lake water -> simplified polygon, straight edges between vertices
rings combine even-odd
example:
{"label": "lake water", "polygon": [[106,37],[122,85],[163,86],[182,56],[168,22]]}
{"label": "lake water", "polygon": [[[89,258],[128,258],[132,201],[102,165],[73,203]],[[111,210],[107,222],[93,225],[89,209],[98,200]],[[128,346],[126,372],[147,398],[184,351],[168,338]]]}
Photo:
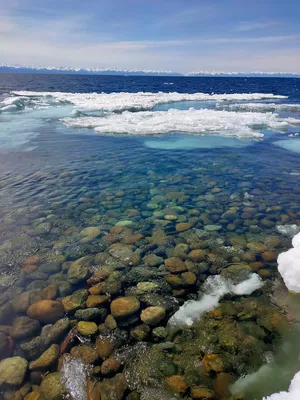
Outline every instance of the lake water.
{"label": "lake water", "polygon": [[[143,399],[201,398],[198,391],[205,390],[229,399],[232,392],[243,392],[244,399],[255,400],[287,388],[295,372],[299,370],[299,322],[300,297],[288,293],[277,270],[277,255],[291,246],[291,239],[300,229],[300,135],[300,80],[279,78],[207,78],[6,74],[0,75],[0,216],[1,294],[0,331],[7,346],[1,347],[3,359],[20,356],[30,362],[47,350],[42,346],[34,354],[27,348],[48,321],[38,316],[39,327],[25,335],[16,334],[20,317],[27,316],[29,307],[45,298],[63,305],[63,315],[75,325],[83,318],[75,313],[77,309],[98,308],[103,313],[90,318],[98,325],[98,332],[88,336],[79,331],[66,350],[60,345],[69,331],[65,331],[54,343],[60,346],[60,355],[84,343],[94,349],[98,335],[113,341],[112,355],[121,365],[118,370],[126,382],[120,400],[131,393]],[[103,281],[118,289],[94,292],[109,297],[92,308],[85,298],[78,307],[68,310],[63,299],[78,290],[90,289]],[[111,327],[103,315],[114,314],[112,303],[124,295],[140,303],[135,310],[115,316],[117,327]],[[195,302],[188,316],[185,308],[179,327],[169,320],[178,308],[189,300]],[[144,310],[150,307],[163,307],[162,316],[155,322],[146,319]],[[114,372],[106,375],[94,368],[90,379],[115,381]],[[36,369],[41,373],[57,371],[58,355],[52,363]],[[26,369],[21,383],[34,382],[32,375]],[[93,363],[97,368],[106,357],[100,355]],[[4,385],[5,397],[12,387]]]}

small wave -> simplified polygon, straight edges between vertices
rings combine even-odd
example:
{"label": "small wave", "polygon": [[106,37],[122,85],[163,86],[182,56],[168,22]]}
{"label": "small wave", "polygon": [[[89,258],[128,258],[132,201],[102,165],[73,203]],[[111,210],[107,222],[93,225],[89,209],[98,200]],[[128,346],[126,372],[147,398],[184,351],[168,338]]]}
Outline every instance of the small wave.
{"label": "small wave", "polygon": [[172,109],[167,111],[158,111],[124,112],[120,114],[110,114],[103,118],[92,117],[70,118],[66,118],[62,119],[63,123],[70,127],[85,128],[94,128],[95,132],[102,134],[112,134],[149,135],[155,135],[179,132],[179,133],[196,134],[219,134],[223,136],[233,136],[241,138],[253,138],[260,139],[265,136],[258,130],[265,129],[272,129],[282,131],[288,128],[289,124],[293,123],[293,119],[280,119],[277,114],[267,113],[242,113],[204,109],[197,110],[193,109],[185,110]]}

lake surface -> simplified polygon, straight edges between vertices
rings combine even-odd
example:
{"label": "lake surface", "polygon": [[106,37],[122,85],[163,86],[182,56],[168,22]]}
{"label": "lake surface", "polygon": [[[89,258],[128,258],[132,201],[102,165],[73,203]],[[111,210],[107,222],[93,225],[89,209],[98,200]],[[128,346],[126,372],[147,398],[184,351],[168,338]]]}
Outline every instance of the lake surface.
{"label": "lake surface", "polygon": [[[288,293],[277,270],[277,255],[291,247],[291,239],[300,229],[300,80],[280,78],[209,78],[97,76],[4,74],[0,75],[0,224],[1,286],[0,332],[5,345],[0,349],[3,360],[18,356],[31,363],[52,345],[59,345],[59,350],[52,362],[41,367],[26,367],[18,385],[2,384],[3,394],[16,389],[28,382],[39,385],[45,373],[56,372],[59,355],[63,392],[76,393],[78,369],[86,346],[98,354],[90,360],[89,380],[102,381],[101,395],[110,387],[110,398],[146,399],[207,398],[241,398],[255,400],[287,388],[293,376],[299,369],[299,345],[300,297]],[[57,338],[45,342],[44,325],[63,319],[68,326]],[[55,317],[44,318],[31,306],[41,307],[41,299],[55,302],[60,312]],[[87,335],[76,322],[86,320],[96,323],[96,332]],[[117,360],[119,366],[107,374],[100,369],[105,358]],[[80,289],[82,297],[79,305],[70,306],[70,296]],[[19,319],[27,315],[39,323],[34,330],[32,321]],[[85,391],[72,398],[87,399]],[[34,351],[32,341],[41,338]],[[40,387],[45,391],[46,383],[44,378]],[[244,397],[230,397],[242,392]],[[101,351],[103,345],[108,352],[104,355]],[[19,334],[20,325],[26,334]],[[61,356],[70,352],[71,358]]]}

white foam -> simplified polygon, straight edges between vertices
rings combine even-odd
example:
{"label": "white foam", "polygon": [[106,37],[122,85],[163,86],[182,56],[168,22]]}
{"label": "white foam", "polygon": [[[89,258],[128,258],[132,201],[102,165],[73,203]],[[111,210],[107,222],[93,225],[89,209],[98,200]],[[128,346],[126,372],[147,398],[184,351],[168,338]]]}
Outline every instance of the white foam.
{"label": "white foam", "polygon": [[292,243],[293,247],[287,251],[280,254],[279,255],[277,260],[278,264],[278,270],[282,277],[286,286],[288,289],[297,293],[300,293],[300,233],[293,237]]}
{"label": "white foam", "polygon": [[53,92],[41,92],[19,91],[14,91],[13,94],[18,97],[35,98],[44,98],[51,103],[55,99],[60,102],[73,104],[77,109],[86,110],[101,110],[112,111],[135,110],[147,110],[153,108],[155,105],[183,101],[205,101],[209,100],[220,101],[236,101],[247,100],[245,101],[268,99],[279,99],[286,98],[286,96],[282,96],[270,94],[255,93],[233,94],[216,94],[196,93],[192,94],[172,92],[166,93],[159,92],[159,93],[146,92],[130,93],[126,92],[114,93],[75,93]]}
{"label": "white foam", "polygon": [[296,112],[300,111],[300,104],[296,104],[272,103],[237,103],[231,104],[217,103],[217,108],[224,108],[237,111],[258,111],[262,112],[267,111],[279,111]]}
{"label": "white foam", "polygon": [[72,358],[71,356],[68,356],[64,359],[61,371],[61,381],[63,385],[66,389],[70,398],[76,400],[87,400],[87,368],[85,364],[81,360],[76,358]]}
{"label": "white foam", "polygon": [[299,227],[295,224],[291,224],[289,225],[277,225],[276,228],[278,231],[280,233],[289,237],[294,237],[300,231],[300,227]]}
{"label": "white foam", "polygon": [[278,117],[278,115],[270,113],[242,113],[204,109],[197,110],[192,108],[188,110],[171,109],[167,111],[150,111],[132,112],[126,111],[120,114],[110,114],[103,117],[92,117],[66,118],[62,120],[67,126],[81,128],[94,128],[95,132],[103,134],[156,135],[178,132],[191,134],[218,133],[224,136],[229,136],[259,138],[263,138],[264,135],[259,131],[262,129],[285,130],[292,123],[291,119],[287,120]]}
{"label": "white foam", "polygon": [[279,392],[263,398],[263,400],[299,400],[300,398],[300,372],[297,372],[291,382],[288,392]]}
{"label": "white foam", "polygon": [[177,327],[191,326],[195,321],[199,320],[204,313],[212,310],[217,307],[221,298],[226,294],[249,295],[261,287],[263,283],[260,277],[256,274],[251,274],[248,279],[238,284],[236,284],[220,275],[213,276],[209,276],[202,287],[204,293],[200,300],[190,300],[184,303],[174,315],[169,319],[169,325]]}
{"label": "white foam", "polygon": [[300,138],[294,138],[292,139],[282,140],[274,142],[273,143],[273,144],[286,150],[300,154]]}

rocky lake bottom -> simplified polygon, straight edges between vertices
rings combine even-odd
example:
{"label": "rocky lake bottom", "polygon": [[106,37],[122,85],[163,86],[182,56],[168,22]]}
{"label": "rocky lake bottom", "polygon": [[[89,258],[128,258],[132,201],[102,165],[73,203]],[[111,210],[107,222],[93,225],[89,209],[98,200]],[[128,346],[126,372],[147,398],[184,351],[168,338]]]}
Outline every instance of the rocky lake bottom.
{"label": "rocky lake bottom", "polygon": [[[277,390],[286,389],[299,363],[299,306],[292,305],[296,296],[288,293],[277,270],[277,255],[291,246],[291,238],[298,231],[300,216],[299,160],[295,155],[267,144],[258,144],[250,148],[172,151],[148,148],[138,139],[102,137],[83,142],[83,136],[64,136],[58,149],[54,138],[40,136],[40,147],[30,152],[3,154],[1,189],[1,273],[0,324],[1,347],[0,380],[3,399],[103,399],[259,399]],[[192,306],[180,315],[178,311],[183,304]],[[205,291],[208,276],[213,286]],[[267,378],[256,372],[265,369]],[[281,365],[285,365],[285,373],[279,373]],[[84,158],[79,149],[85,147]]]}

